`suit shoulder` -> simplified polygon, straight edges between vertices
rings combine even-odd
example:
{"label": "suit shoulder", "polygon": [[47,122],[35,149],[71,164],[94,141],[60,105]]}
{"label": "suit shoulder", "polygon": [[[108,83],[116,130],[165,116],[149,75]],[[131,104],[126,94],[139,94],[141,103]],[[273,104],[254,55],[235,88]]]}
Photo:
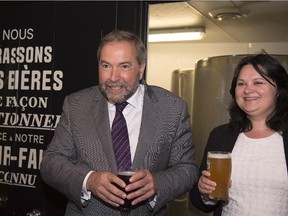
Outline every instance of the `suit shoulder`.
{"label": "suit shoulder", "polygon": [[85,100],[86,101],[92,100],[96,98],[100,93],[99,87],[97,86],[94,86],[74,92],[68,95],[66,98],[69,102],[73,102],[74,103]]}
{"label": "suit shoulder", "polygon": [[83,95],[90,94],[93,92],[95,92],[99,90],[99,86],[94,86],[90,87],[83,89],[80,90],[72,93],[67,96],[71,97],[75,97]]}
{"label": "suit shoulder", "polygon": [[159,100],[167,98],[168,98],[172,99],[171,98],[175,100],[184,102],[184,101],[181,97],[170,91],[164,88],[157,86],[149,86],[150,89],[155,95]]}
{"label": "suit shoulder", "polygon": [[95,93],[100,92],[99,87],[100,86],[91,86],[93,87],[86,88],[72,93],[68,95],[68,97],[73,98],[81,97],[89,95],[95,95]]}

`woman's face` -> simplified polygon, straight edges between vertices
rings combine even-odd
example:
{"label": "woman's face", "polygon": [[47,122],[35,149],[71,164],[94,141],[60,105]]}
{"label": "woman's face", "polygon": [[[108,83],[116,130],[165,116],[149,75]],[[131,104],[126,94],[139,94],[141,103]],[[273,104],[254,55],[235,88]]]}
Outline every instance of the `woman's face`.
{"label": "woman's face", "polygon": [[[252,65],[246,65],[241,68],[238,78],[235,90],[235,98],[238,105],[247,115],[248,119],[261,120],[266,120],[267,116],[272,113],[276,105],[276,101],[277,87],[272,85],[261,76],[257,72]],[[274,83],[271,79],[270,82]]]}

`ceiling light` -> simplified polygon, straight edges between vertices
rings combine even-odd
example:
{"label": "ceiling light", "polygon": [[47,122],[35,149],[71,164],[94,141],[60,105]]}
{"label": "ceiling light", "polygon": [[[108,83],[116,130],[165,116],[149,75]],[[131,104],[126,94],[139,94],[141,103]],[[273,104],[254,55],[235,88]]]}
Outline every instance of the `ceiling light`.
{"label": "ceiling light", "polygon": [[148,42],[159,42],[178,41],[186,41],[197,40],[201,40],[205,34],[205,32],[204,28],[187,28],[183,29],[177,29],[157,30],[151,30],[149,31]]}
{"label": "ceiling light", "polygon": [[215,15],[214,18],[218,20],[218,21],[227,20],[232,20],[241,19],[246,15],[239,13],[232,12],[229,12],[225,13],[220,13]]}
{"label": "ceiling light", "polygon": [[208,12],[209,16],[219,21],[230,20],[238,20],[247,17],[248,11],[243,12],[245,11],[244,10],[239,8],[233,7],[235,8],[222,8],[216,9],[212,11]]}

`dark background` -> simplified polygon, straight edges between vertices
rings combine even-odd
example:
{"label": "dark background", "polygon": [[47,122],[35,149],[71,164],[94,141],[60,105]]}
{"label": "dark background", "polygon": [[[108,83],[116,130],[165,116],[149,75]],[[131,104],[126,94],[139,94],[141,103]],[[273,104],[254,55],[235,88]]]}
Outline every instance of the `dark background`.
{"label": "dark background", "polygon": [[[47,46],[53,46],[53,59],[51,63],[34,63],[26,64],[29,70],[61,70],[64,74],[62,91],[11,90],[7,90],[7,83],[4,82],[5,86],[0,92],[1,97],[10,96],[15,96],[18,98],[22,96],[41,97],[49,97],[49,107],[45,110],[39,110],[39,113],[47,113],[56,115],[60,115],[63,101],[66,95],[84,88],[98,84],[97,59],[97,47],[100,40],[103,35],[115,29],[128,30],[135,33],[139,36],[146,42],[147,35],[148,3],[144,1],[129,1],[125,2],[121,1],[73,2],[0,2],[1,13],[0,14],[0,48],[10,47]],[[23,167],[19,168],[17,162],[11,162],[10,166],[4,165],[0,162],[0,171],[16,173],[25,173],[37,175],[36,188],[28,188],[2,182],[3,176],[0,175],[0,216],[20,215],[25,216],[27,212],[37,209],[41,211],[41,215],[53,216],[64,215],[66,203],[66,198],[48,186],[42,181],[39,170],[33,170]],[[45,146],[37,145],[30,143],[15,143],[0,141],[0,145],[5,146],[12,145],[12,156],[18,153],[20,147],[45,149],[51,140],[54,130],[41,132],[45,137]],[[22,30],[31,28],[35,31],[33,39],[4,40],[2,34],[3,30],[12,29]],[[27,134],[38,134],[39,130],[17,128],[18,127],[10,128],[1,127],[0,132],[6,132],[10,134],[20,133]],[[23,70],[24,64],[0,64],[0,68],[6,75],[9,70]],[[25,112],[31,112],[28,107],[24,112],[18,108],[6,107],[0,107],[0,112],[20,113]],[[2,151],[0,158],[4,155]]]}

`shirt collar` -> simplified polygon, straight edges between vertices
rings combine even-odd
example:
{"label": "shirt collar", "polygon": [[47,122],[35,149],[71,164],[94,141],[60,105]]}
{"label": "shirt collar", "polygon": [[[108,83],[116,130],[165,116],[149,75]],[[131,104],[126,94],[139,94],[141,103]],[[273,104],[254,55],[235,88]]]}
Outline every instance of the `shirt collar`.
{"label": "shirt collar", "polygon": [[[136,91],[127,101],[127,102],[135,108],[136,107],[141,107],[143,103],[144,94],[145,88],[144,90],[144,86],[143,84],[139,84],[139,85]],[[108,108],[112,107],[115,105],[113,104],[108,101],[107,100],[108,104]]]}

